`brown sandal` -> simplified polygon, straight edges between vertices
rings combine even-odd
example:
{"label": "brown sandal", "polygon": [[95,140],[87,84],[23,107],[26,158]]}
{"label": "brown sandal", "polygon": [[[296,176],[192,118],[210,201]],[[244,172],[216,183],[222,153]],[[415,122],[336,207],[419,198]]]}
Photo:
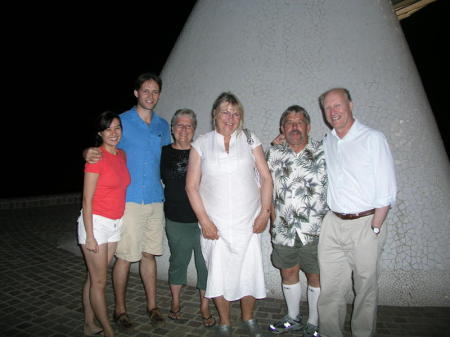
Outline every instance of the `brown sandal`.
{"label": "brown sandal", "polygon": [[159,308],[157,307],[156,307],[152,309],[151,310],[147,309],[147,315],[149,316],[151,324],[153,327],[157,327],[162,325],[165,324],[165,321],[163,317],[160,312]]}
{"label": "brown sandal", "polygon": [[120,328],[129,329],[132,327],[132,324],[127,313],[115,314],[114,312],[113,318],[115,322]]}
{"label": "brown sandal", "polygon": [[170,310],[168,316],[169,319],[174,320],[180,320],[181,318],[181,308],[176,311]]}
{"label": "brown sandal", "polygon": [[211,315],[208,317],[203,317],[202,315],[203,326],[206,327],[213,327],[216,323],[216,322],[215,318]]}

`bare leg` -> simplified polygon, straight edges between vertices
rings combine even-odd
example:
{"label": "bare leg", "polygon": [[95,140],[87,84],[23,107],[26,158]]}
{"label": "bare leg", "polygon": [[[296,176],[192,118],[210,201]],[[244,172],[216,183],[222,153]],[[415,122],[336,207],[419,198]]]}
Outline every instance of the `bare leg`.
{"label": "bare leg", "polygon": [[211,314],[209,308],[209,299],[204,297],[205,293],[205,290],[199,290],[200,307],[200,311],[203,318],[206,318],[210,316]]}
{"label": "bare leg", "polygon": [[129,273],[131,263],[123,259],[117,258],[116,262],[113,269],[113,279],[115,298],[115,311],[116,315],[128,312],[126,311],[126,291]]}
{"label": "bare leg", "polygon": [[300,270],[300,265],[296,265],[290,268],[282,269],[281,270],[280,272],[282,280],[282,283],[288,285],[292,285],[298,283],[300,280],[299,272]]}
{"label": "bare leg", "polygon": [[225,300],[223,296],[219,296],[221,297],[215,297],[214,300],[217,310],[219,315],[220,321],[219,325],[231,325],[230,316],[230,305],[229,301]]}
{"label": "bare leg", "polygon": [[246,296],[241,298],[240,302],[241,306],[241,314],[244,325],[247,329],[248,336],[257,337],[263,336],[253,316],[256,300],[253,296]]}
{"label": "bare leg", "polygon": [[83,300],[85,328],[90,331],[97,332],[95,331],[103,330],[99,327],[98,327],[95,321],[95,315],[91,305],[89,296],[90,288],[90,280],[89,271],[86,276],[86,280],[85,284],[83,288]]}
{"label": "bare leg", "polygon": [[156,279],[157,269],[155,257],[153,254],[143,253],[143,256],[140,262],[140,272],[141,278],[143,282],[146,294],[147,300],[147,305],[148,311],[157,307],[156,302]]}
{"label": "bare leg", "polygon": [[182,285],[176,285],[170,284],[170,289],[172,297],[171,306],[171,311],[170,316],[171,314],[172,318],[177,319],[181,316],[179,312],[181,307],[180,300]]}
{"label": "bare leg", "polygon": [[85,257],[89,272],[90,289],[89,294],[90,305],[92,309],[103,328],[105,336],[113,337],[114,333],[108,318],[105,294],[106,281],[109,262],[110,262],[115,251],[117,243],[99,244],[99,249],[97,253],[94,253],[86,249],[85,245],[82,245],[83,252]]}
{"label": "bare leg", "polygon": [[305,273],[308,283],[308,285],[316,288],[320,288],[320,276],[319,274]]}
{"label": "bare leg", "polygon": [[253,319],[253,314],[256,301],[256,299],[252,296],[246,296],[242,298],[241,298],[240,302],[241,306],[241,311],[242,319],[243,321],[247,321]]}

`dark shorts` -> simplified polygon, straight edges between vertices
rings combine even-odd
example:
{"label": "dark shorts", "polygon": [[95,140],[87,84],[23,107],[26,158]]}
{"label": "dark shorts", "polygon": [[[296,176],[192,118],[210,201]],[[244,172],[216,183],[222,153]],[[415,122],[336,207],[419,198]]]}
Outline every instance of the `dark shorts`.
{"label": "dark shorts", "polygon": [[304,246],[296,234],[295,243],[293,247],[273,244],[273,250],[271,256],[272,265],[279,269],[287,269],[299,265],[302,271],[309,274],[319,274],[318,253],[318,238],[311,242],[305,245]]}

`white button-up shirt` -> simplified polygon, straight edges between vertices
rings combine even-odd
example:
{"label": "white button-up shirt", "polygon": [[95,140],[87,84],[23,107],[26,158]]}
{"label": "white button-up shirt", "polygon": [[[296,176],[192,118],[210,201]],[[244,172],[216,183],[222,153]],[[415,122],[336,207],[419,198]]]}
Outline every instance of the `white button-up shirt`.
{"label": "white button-up shirt", "polygon": [[393,159],[385,136],[380,132],[370,128],[355,120],[349,131],[342,139],[337,136],[335,130],[329,131],[324,139],[324,146],[328,177],[328,184],[327,203],[332,211],[343,213],[356,213],[393,204],[395,200],[397,191]]}

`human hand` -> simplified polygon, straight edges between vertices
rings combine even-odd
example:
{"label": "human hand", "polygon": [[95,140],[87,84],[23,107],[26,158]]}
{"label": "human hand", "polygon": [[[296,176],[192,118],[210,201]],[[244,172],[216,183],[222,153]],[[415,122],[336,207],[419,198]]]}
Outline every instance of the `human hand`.
{"label": "human hand", "polygon": [[99,148],[93,147],[90,148],[89,147],[85,153],[85,160],[90,164],[94,164],[98,162],[102,157],[102,154]]}
{"label": "human hand", "polygon": [[260,213],[256,218],[254,222],[253,229],[253,233],[262,233],[265,229],[267,225],[269,219],[270,213],[268,212],[263,212],[265,213]]}
{"label": "human hand", "polygon": [[86,244],[85,242],[86,249],[90,252],[97,253],[98,251],[98,244],[95,238],[91,238],[93,239],[86,239]]}
{"label": "human hand", "polygon": [[216,240],[219,238],[218,231],[217,227],[215,225],[212,221],[208,219],[207,221],[204,221],[200,223],[202,231],[204,238],[209,239]]}
{"label": "human hand", "polygon": [[279,134],[271,143],[271,145],[279,145],[285,143],[285,139],[286,141],[284,134]]}

